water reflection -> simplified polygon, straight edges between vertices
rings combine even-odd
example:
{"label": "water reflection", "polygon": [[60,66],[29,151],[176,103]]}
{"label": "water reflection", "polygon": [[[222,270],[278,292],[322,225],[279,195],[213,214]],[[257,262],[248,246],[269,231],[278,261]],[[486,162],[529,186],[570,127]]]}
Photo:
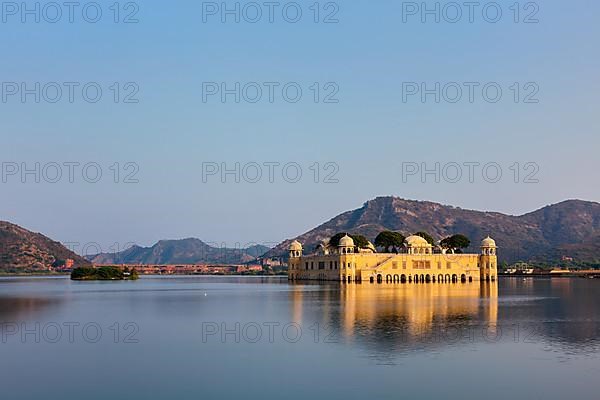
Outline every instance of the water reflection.
{"label": "water reflection", "polygon": [[8,297],[0,297],[0,322],[15,321],[21,321],[30,319],[35,315],[41,312],[45,308],[59,303],[59,300],[55,299],[20,297],[16,298]]}
{"label": "water reflection", "polygon": [[600,283],[596,280],[577,278],[554,278],[550,279],[518,278],[503,279],[500,309],[506,323],[518,324],[522,332],[521,337],[526,341],[534,343],[543,341],[547,348],[556,351],[561,351],[569,354],[598,352],[600,348],[600,310],[598,306],[600,299]]}
{"label": "water reflection", "polygon": [[[433,349],[443,346],[464,344],[476,340],[475,336],[485,335],[492,338],[497,337],[498,311],[498,282],[449,285],[419,284],[384,285],[343,285],[337,290],[324,290],[316,293],[301,287],[291,293],[292,299],[292,314],[295,322],[301,325],[309,325],[317,319],[325,331],[332,330],[330,337],[335,337],[344,342],[355,342],[367,346],[373,356],[389,357],[391,353],[399,353],[420,349]],[[315,294],[321,297],[318,301],[323,306],[317,313],[314,309],[304,310],[305,306],[313,302]],[[474,335],[473,328],[484,328],[478,335]]]}
{"label": "water reflection", "polygon": [[[501,296],[499,296],[499,282],[448,285],[422,284],[376,285],[344,285],[319,291],[308,290],[304,285],[297,286],[291,293],[293,320],[304,327],[317,321],[343,343],[355,343],[368,350],[369,356],[385,359],[419,350],[436,351],[454,347],[483,344],[539,345],[548,350],[571,354],[597,352],[599,347],[599,313],[597,309],[598,290],[586,290],[590,283],[580,279],[552,279],[544,280],[522,279],[501,280]],[[321,304],[318,308],[312,304]]]}
{"label": "water reflection", "polygon": [[[346,336],[352,336],[358,325],[373,331],[377,327],[394,330],[399,328],[388,322],[400,321],[410,337],[419,336],[440,324],[452,324],[476,319],[494,326],[497,321],[498,295],[497,284],[487,285],[474,283],[458,285],[408,285],[379,287],[375,285],[349,285],[342,288],[340,299],[342,306],[342,326]],[[482,298],[490,300],[483,302]]]}

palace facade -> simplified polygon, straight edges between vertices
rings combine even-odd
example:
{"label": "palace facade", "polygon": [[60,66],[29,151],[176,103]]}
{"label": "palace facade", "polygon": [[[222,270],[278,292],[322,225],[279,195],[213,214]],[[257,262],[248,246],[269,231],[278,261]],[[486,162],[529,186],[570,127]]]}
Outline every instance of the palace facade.
{"label": "palace facade", "polygon": [[454,254],[438,248],[434,249],[432,245],[420,236],[408,236],[404,242],[405,252],[399,253],[377,253],[372,243],[366,248],[357,249],[352,238],[347,235],[340,239],[337,249],[324,244],[319,245],[314,255],[304,256],[302,244],[296,240],[292,242],[289,248],[288,279],[293,280],[306,280],[351,282],[390,283],[434,283],[492,281],[497,280],[497,247],[495,241],[489,236],[482,240],[479,254]]}

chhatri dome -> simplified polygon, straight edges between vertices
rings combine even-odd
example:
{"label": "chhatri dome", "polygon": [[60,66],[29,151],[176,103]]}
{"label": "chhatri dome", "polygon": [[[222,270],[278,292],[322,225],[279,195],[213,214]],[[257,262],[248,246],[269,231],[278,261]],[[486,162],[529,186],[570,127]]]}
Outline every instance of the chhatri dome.
{"label": "chhatri dome", "polygon": [[351,237],[346,234],[345,236],[340,239],[338,247],[354,247],[354,241]]}
{"label": "chhatri dome", "polygon": [[289,250],[292,251],[300,251],[302,250],[302,246],[300,242],[296,240],[294,240],[290,245]]}
{"label": "chhatri dome", "polygon": [[488,235],[485,239],[483,239],[481,243],[481,247],[497,247],[496,244],[495,240],[493,239]]}
{"label": "chhatri dome", "polygon": [[416,235],[411,235],[406,238],[404,243],[408,250],[408,254],[432,254],[432,245],[428,242],[423,237]]}
{"label": "chhatri dome", "polygon": [[416,235],[410,235],[412,236],[408,236],[405,240],[405,244],[409,247],[427,247],[431,246],[423,237]]}

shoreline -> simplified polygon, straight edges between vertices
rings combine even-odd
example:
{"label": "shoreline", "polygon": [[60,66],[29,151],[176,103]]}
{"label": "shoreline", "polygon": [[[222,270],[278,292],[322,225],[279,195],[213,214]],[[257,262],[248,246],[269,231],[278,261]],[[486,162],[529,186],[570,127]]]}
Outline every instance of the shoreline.
{"label": "shoreline", "polygon": [[[514,274],[499,274],[497,279],[511,279],[528,278],[532,279],[565,278],[600,279],[600,270],[595,273],[580,274],[576,273],[554,274],[522,274],[518,275]],[[140,274],[139,279],[146,277],[152,278],[163,277],[224,277],[247,278],[287,278],[287,274],[260,275],[240,274],[152,274]],[[0,279],[5,278],[25,278],[29,277],[44,278],[70,278],[70,273],[55,273],[51,274],[37,273],[5,274],[0,272]],[[74,281],[100,281],[97,279],[71,279]],[[129,280],[127,279],[107,279],[103,281]]]}
{"label": "shoreline", "polygon": [[[262,274],[264,275],[256,274],[178,274],[174,273],[172,274],[140,274],[139,277],[152,277],[185,276],[202,276],[225,277],[255,277],[259,278],[268,277],[286,277],[287,279],[287,274]],[[67,272],[63,273],[0,273],[0,278],[5,277],[70,277],[71,272]],[[83,280],[81,279],[73,279],[76,280]]]}

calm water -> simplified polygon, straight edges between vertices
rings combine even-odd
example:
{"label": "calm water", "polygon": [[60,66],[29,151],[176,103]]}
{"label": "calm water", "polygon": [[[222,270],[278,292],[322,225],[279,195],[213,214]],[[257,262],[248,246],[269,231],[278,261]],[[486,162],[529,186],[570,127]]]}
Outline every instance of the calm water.
{"label": "calm water", "polygon": [[0,389],[5,399],[105,399],[109,398],[158,399],[241,398],[248,399],[367,398],[554,399],[598,399],[600,387],[600,280],[507,278],[492,286],[475,284],[437,285],[292,285],[280,278],[192,277],[144,278],[136,282],[73,282],[64,278],[0,278]]}

